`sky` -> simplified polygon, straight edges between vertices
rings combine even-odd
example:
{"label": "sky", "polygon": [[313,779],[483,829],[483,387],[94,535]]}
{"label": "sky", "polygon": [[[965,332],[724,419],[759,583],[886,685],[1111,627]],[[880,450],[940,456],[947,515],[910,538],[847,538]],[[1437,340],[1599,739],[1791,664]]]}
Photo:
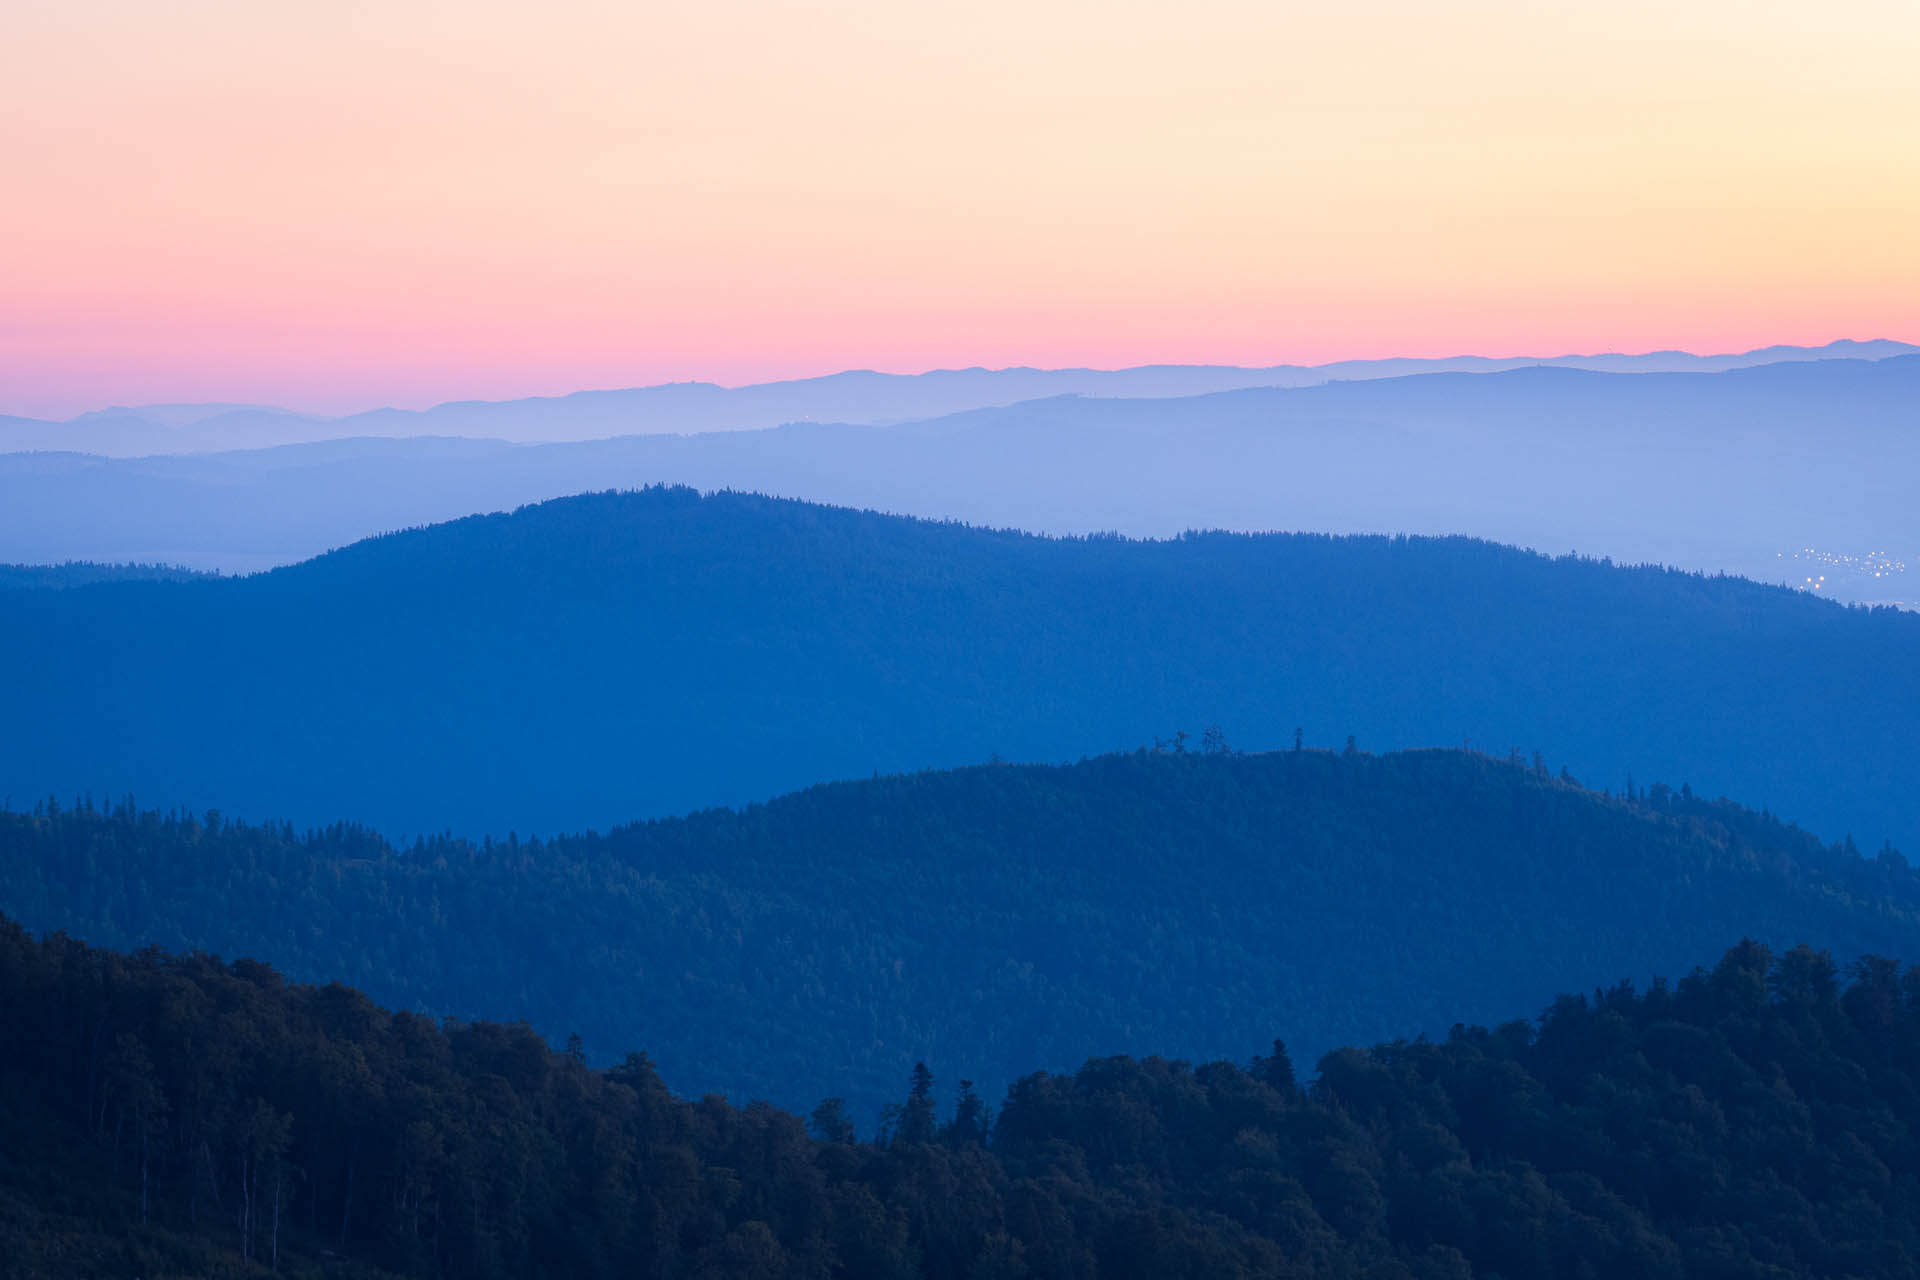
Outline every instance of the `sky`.
{"label": "sky", "polygon": [[1375,356],[1742,348],[1920,334],[1920,7],[1911,0],[1547,0],[1503,4],[1258,0],[814,0],[625,0],[7,0],[0,26],[0,413],[59,417],[110,404],[223,399],[329,412],[700,378],[733,384],[853,368],[1317,362]]}

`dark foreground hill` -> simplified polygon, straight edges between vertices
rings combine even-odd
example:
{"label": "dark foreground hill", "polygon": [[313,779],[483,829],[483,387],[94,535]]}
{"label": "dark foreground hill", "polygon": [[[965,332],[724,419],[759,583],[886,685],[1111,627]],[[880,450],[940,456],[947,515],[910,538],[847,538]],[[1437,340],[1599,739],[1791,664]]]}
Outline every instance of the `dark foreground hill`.
{"label": "dark foreground hill", "polygon": [[0,593],[0,671],[7,673],[0,792],[18,802],[74,788],[310,825],[349,813],[388,831],[555,832],[763,798],[823,780],[1004,758],[1057,762],[1216,723],[1241,747],[1342,743],[1352,733],[1368,748],[1461,744],[1546,751],[1577,774],[1619,786],[1629,770],[1765,803],[1816,831],[1914,846],[1920,833],[1920,615],[1859,610],[1749,583],[1543,557],[1465,539],[1204,535],[1164,542],[1048,539],[746,496],[674,489],[581,497],[371,540],[301,565],[247,579]]}
{"label": "dark foreground hill", "polygon": [[1140,752],[1065,767],[993,766],[817,787],[772,803],[536,843],[428,840],[399,851],[365,830],[338,826],[298,839],[289,829],[146,814],[66,811],[0,818],[0,908],[34,929],[64,929],[93,942],[272,957],[303,981],[337,976],[395,1004],[444,1015],[525,1017],[554,1039],[577,1031],[596,1062],[633,1047],[650,1051],[673,1086],[804,1106],[826,1093],[845,1094],[864,1128],[918,1058],[996,1091],[1021,1072],[1118,1052],[1221,1057],[1280,1034],[1304,1053],[1537,1009],[1565,987],[1683,970],[1729,935],[1830,947],[1837,954],[1920,954],[1920,882],[1897,853],[1870,860],[1742,809],[1653,788],[1630,800],[1592,793],[1528,767],[1455,751],[1374,756],[1291,751],[1258,756]]}
{"label": "dark foreground hill", "polygon": [[1823,952],[1736,946],[1717,967],[1640,994],[1625,985],[1557,1001],[1540,1021],[1330,1054],[1304,1090],[1281,1049],[1247,1065],[1102,1058],[1069,1075],[1024,1077],[995,1109],[918,1071],[879,1142],[856,1142],[831,1102],[803,1122],[769,1106],[674,1098],[643,1056],[598,1073],[517,1025],[447,1024],[386,1012],[349,987],[292,987],[265,964],[93,951],[58,936],[38,944],[0,918],[0,1267],[20,1277],[237,1276],[687,1277],[691,1280],[1094,1280],[1726,1280],[1912,1280],[1920,1253],[1920,972],[1870,958],[1842,976]]}

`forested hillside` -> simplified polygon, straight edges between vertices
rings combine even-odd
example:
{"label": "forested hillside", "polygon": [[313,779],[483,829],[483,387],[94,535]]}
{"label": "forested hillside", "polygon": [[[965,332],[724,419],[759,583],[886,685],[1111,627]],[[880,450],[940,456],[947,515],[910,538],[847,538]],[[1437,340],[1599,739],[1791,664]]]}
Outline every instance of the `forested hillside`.
{"label": "forested hillside", "polygon": [[1629,771],[1757,800],[1829,837],[1913,845],[1920,830],[1920,615],[1858,611],[1752,583],[1543,557],[1463,539],[1205,535],[1165,542],[1046,539],[747,496],[664,489],[580,497],[371,540],[296,567],[235,581],[106,584],[83,592],[0,592],[0,666],[9,676],[0,788],[17,801],[78,789],[309,825],[350,814],[390,832],[549,833],[758,799],[824,780],[988,760],[1061,761],[1216,723],[1241,747],[1283,747],[1301,726],[1313,745],[1519,747],[1618,787]]}
{"label": "forested hillside", "polygon": [[266,964],[95,951],[58,936],[38,943],[0,918],[0,1256],[9,1274],[64,1277],[196,1275],[564,1277],[643,1276],[723,1280],[1092,1280],[1538,1280],[1909,1279],[1919,1273],[1920,972],[1872,957],[1841,973],[1825,953],[1738,945],[1714,968],[1639,993],[1624,984],[1557,1000],[1541,1019],[1333,1053],[1303,1082],[1282,1047],[1231,1064],[1106,1057],[1067,1075],[1031,1075],[992,1100],[916,1069],[878,1142],[856,1141],[831,1099],[802,1120],[770,1106],[675,1098],[641,1055],[599,1072],[514,1025],[435,1022],[381,1009],[347,986],[292,986]]}
{"label": "forested hillside", "polygon": [[802,1105],[827,1092],[846,1096],[863,1130],[919,1058],[996,1091],[1020,1073],[1119,1052],[1221,1057],[1280,1034],[1304,1053],[1537,1009],[1565,987],[1679,971],[1742,932],[1779,946],[1806,940],[1839,954],[1920,954],[1920,884],[1897,853],[1869,859],[1742,809],[1653,786],[1628,798],[1588,792],[1533,767],[1450,750],[1375,756],[1306,750],[1245,757],[1195,743],[1061,767],[992,766],[816,787],[770,804],[551,840],[425,840],[397,849],[366,829],[340,825],[308,834],[219,818],[63,809],[0,817],[0,908],[34,930],[63,929],[98,945],[167,947],[271,958],[300,980],[343,979],[390,1003],[439,1015],[526,1017],[553,1040],[577,1031],[594,1062],[645,1048],[674,1088]]}

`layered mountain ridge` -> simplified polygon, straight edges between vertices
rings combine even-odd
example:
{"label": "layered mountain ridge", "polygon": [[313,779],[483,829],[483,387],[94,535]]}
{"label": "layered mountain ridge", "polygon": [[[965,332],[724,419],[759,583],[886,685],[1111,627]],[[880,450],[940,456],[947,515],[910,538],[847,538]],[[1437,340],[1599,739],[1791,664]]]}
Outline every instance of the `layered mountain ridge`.
{"label": "layered mountain ridge", "polygon": [[422,410],[383,408],[336,417],[247,404],[158,404],[97,409],[62,421],[0,415],[0,452],[23,450],[84,451],[118,456],[247,448],[361,436],[459,435],[531,442],[597,439],[616,435],[765,429],[791,422],[893,423],[1062,394],[1138,398],[1178,397],[1246,387],[1297,387],[1427,372],[1492,372],[1540,365],[1617,372],[1713,372],[1779,362],[1882,358],[1920,352],[1912,343],[1841,340],[1818,347],[1774,346],[1741,353],[1702,355],[1680,352],[1494,358],[1474,356],[1351,360],[1315,366],[1283,365],[1262,368],[1198,365],[1153,365],[1119,369],[967,368],[902,375],[864,370],[732,387],[694,381],[497,401],[457,400]]}
{"label": "layered mountain ridge", "polygon": [[1618,375],[1562,368],[1422,375],[1161,399],[1062,396],[885,427],[814,422],[767,430],[642,436],[546,446],[451,438],[357,439],[205,456],[106,459],[66,454],[0,455],[0,561],[135,560],[244,572],[303,559],[377,533],[593,490],[677,483],[708,490],[732,489],[1036,532],[1166,537],[1197,528],[1476,536],[1513,545],[1787,582],[1859,602],[1920,602],[1920,557],[1905,478],[1920,471],[1920,356],[1773,364],[1724,372]]}

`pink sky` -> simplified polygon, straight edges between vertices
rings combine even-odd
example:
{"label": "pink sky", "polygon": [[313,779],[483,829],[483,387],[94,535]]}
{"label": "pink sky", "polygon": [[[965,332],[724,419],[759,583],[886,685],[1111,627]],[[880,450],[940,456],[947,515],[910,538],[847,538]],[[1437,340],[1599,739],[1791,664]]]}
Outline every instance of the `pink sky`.
{"label": "pink sky", "polygon": [[864,0],[516,4],[501,0],[265,5],[227,0],[14,0],[0,15],[0,167],[0,411],[57,417],[113,403],[221,399],[331,412],[703,377],[729,383],[864,367],[903,371],[976,364],[1307,363],[1362,356],[1750,347],[1920,333],[1920,8],[1907,0],[1732,0],[1518,3],[1003,0],[905,5]]}

